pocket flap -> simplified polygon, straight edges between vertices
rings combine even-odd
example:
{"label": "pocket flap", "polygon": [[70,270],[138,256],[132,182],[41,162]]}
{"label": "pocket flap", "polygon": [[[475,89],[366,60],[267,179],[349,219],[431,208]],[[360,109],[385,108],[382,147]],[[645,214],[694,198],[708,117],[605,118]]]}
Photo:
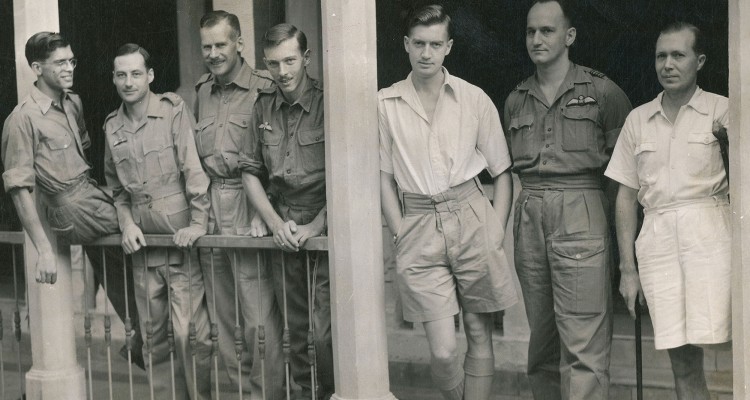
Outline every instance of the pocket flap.
{"label": "pocket flap", "polygon": [[519,129],[519,128],[532,125],[534,120],[534,114],[528,114],[517,117],[513,117],[510,122],[509,129]]}
{"label": "pocket flap", "polygon": [[231,114],[228,119],[229,122],[238,126],[242,128],[247,128],[250,120],[250,115],[248,114]]}
{"label": "pocket flap", "polygon": [[586,239],[582,240],[572,240],[552,241],[552,250],[561,257],[578,260],[583,260],[591,257],[604,251],[605,247],[604,239]]}
{"label": "pocket flap", "polygon": [[215,122],[215,117],[213,116],[211,117],[204,118],[197,123],[196,128],[197,131],[201,131]]}
{"label": "pocket flap", "polygon": [[710,144],[718,140],[710,131],[706,133],[690,133],[688,136],[688,142],[691,143]]}
{"label": "pocket flap", "polygon": [[304,131],[300,131],[298,134],[299,140],[299,144],[304,146],[322,142],[324,142],[325,138],[324,132],[323,128],[318,128],[316,129],[308,130]]}
{"label": "pocket flap", "polygon": [[636,146],[634,155],[637,155],[643,152],[652,152],[656,151],[656,143],[654,142],[644,142],[637,146]]}
{"label": "pocket flap", "polygon": [[166,147],[168,147],[164,140],[160,137],[153,137],[151,138],[144,138],[143,143],[143,154],[145,155],[151,152],[160,151]]}
{"label": "pocket flap", "polygon": [[566,118],[570,119],[581,120],[585,119],[590,120],[594,122],[598,122],[598,107],[589,105],[585,106],[570,106],[564,107],[562,114]]}

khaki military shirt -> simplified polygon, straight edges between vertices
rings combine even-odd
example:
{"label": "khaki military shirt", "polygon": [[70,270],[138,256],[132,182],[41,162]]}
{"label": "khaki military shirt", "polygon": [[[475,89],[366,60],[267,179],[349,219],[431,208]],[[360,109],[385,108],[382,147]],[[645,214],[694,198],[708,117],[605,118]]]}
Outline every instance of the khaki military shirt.
{"label": "khaki military shirt", "polygon": [[242,59],[242,67],[237,77],[230,84],[221,86],[212,74],[206,74],[196,83],[197,98],[195,113],[198,121],[196,129],[196,145],[203,167],[209,177],[230,178],[238,178],[242,175],[238,167],[238,156],[243,136],[252,135],[253,128],[250,124],[254,104],[259,90],[267,88],[274,84],[269,72],[254,70]]}
{"label": "khaki military shirt", "polygon": [[294,104],[288,104],[279,88],[273,87],[261,90],[255,105],[251,121],[252,135],[248,136],[240,152],[240,169],[262,178],[267,175],[272,186],[271,190],[281,196],[283,202],[295,206],[325,202],[325,145],[323,89],[321,83],[307,76],[303,93]]}
{"label": "khaki military shirt", "polygon": [[83,117],[83,108],[80,98],[72,92],[65,91],[61,100],[53,100],[41,91],[34,84],[29,95],[16,107],[5,121],[2,133],[1,153],[5,169],[3,176],[5,192],[24,187],[32,191],[38,183],[43,193],[52,194],[61,192],[86,176],[91,168],[84,155],[84,150],[90,146],[90,141]]}
{"label": "khaki military shirt", "polygon": [[607,163],[624,121],[632,107],[626,95],[616,84],[599,72],[571,63],[570,68],[553,101],[550,105],[540,88],[535,75],[520,83],[509,96],[505,103],[504,118],[513,164],[513,169],[524,182],[524,176],[549,176],[591,174],[600,174]]}
{"label": "khaki military shirt", "polygon": [[[207,195],[208,179],[201,167],[195,145],[193,116],[181,98],[173,93],[158,94],[150,93],[146,117],[133,129],[127,123],[123,105],[106,118],[104,128],[107,144],[105,151],[105,174],[108,184],[112,189],[119,216],[124,208],[131,210],[136,224],[146,233],[170,233],[188,225],[206,228],[209,203]],[[146,215],[145,207],[152,211],[155,205],[165,216],[164,226],[151,227],[145,217],[154,217]],[[139,211],[139,207],[144,207],[144,212]]]}

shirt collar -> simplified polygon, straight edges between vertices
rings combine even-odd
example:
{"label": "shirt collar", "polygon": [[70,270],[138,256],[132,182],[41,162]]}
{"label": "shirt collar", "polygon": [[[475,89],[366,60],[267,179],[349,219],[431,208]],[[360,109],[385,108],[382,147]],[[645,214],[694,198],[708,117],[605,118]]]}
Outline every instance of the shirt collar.
{"label": "shirt collar", "polygon": [[[33,100],[39,107],[42,114],[46,114],[55,101],[37,87],[36,83],[34,83],[31,90],[30,95]],[[63,101],[69,98],[69,90],[65,89],[63,92]],[[59,106],[62,108],[62,105]]]}
{"label": "shirt collar", "polygon": [[[693,109],[701,114],[708,115],[708,106],[706,98],[704,95],[704,91],[699,87],[697,87],[693,95],[689,101],[685,106]],[[656,98],[648,104],[647,114],[648,118],[651,118],[655,115],[663,112],[662,99],[663,99],[664,91],[660,92]]]}
{"label": "shirt collar", "polygon": [[[307,74],[304,88],[300,97],[295,103],[300,105],[304,110],[305,112],[309,112],[312,104],[313,96],[313,86],[314,82],[312,78]],[[276,91],[274,109],[278,110],[283,103],[289,104],[280,88],[277,86]]]}
{"label": "shirt collar", "polygon": [[[561,85],[561,87],[571,87],[576,84],[592,83],[590,76],[586,73],[585,69],[580,67],[571,61],[570,66],[564,80]],[[524,90],[528,91],[539,87],[536,73],[529,78],[525,80],[518,85],[518,90]]]}
{"label": "shirt collar", "polygon": [[[252,73],[252,68],[245,62],[244,58],[240,58],[241,68],[234,80],[225,86],[229,86],[233,84],[244,89],[249,90],[251,89],[249,83],[251,81]],[[222,86],[216,77],[212,75],[213,82],[212,87],[212,91]]]}
{"label": "shirt collar", "polygon": [[[149,104],[146,111],[147,117],[165,117],[165,113],[160,104],[160,97],[152,92],[149,92]],[[125,125],[125,106],[123,102],[117,109],[117,113],[112,118],[113,133],[116,132]],[[139,129],[145,123],[145,118],[138,126]]]}

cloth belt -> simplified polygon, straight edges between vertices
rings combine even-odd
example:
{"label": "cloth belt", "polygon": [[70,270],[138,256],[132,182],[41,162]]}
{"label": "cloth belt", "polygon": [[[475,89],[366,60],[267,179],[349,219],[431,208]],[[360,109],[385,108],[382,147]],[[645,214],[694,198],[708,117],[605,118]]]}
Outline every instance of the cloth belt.
{"label": "cloth belt", "polygon": [[542,176],[531,174],[529,175],[518,175],[523,189],[535,190],[560,189],[602,189],[603,185],[603,176],[592,174],[563,175],[551,176]]}
{"label": "cloth belt", "polygon": [[151,190],[147,192],[133,193],[131,195],[131,201],[133,205],[138,205],[148,203],[152,201],[178,194],[184,194],[184,187],[178,182],[172,182],[159,187],[154,190]]}
{"label": "cloth belt", "polygon": [[704,198],[687,200],[672,203],[662,206],[648,208],[644,208],[644,214],[662,213],[675,210],[689,208],[703,208],[716,206],[729,205],[729,199],[727,195],[719,195]]}
{"label": "cloth belt", "polygon": [[450,188],[447,190],[434,195],[428,195],[404,192],[402,195],[403,210],[404,214],[426,214],[438,212],[450,212],[459,210],[461,206],[465,201],[478,195],[483,195],[484,193],[482,186],[477,177]]}
{"label": "cloth belt", "polygon": [[234,189],[238,188],[242,188],[242,178],[230,178],[210,177],[211,185],[217,185],[222,189],[227,188]]}

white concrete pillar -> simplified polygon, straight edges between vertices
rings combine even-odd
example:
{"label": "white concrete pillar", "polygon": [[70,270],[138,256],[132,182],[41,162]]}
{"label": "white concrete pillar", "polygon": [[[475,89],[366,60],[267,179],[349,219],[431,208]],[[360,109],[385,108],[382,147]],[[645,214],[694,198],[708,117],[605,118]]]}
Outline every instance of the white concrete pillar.
{"label": "white concrete pillar", "polygon": [[750,129],[750,88],[750,3],[745,0],[731,0],[729,4],[729,71],[730,127],[729,131],[730,151],[731,206],[733,211],[732,228],[733,237],[732,254],[733,277],[732,282],[733,336],[733,398],[750,400],[750,327],[750,288],[747,283],[750,282],[750,269],[742,267],[750,265],[750,225],[745,224],[744,217],[750,215],[750,160],[745,157],[750,151],[750,140],[746,134]]}
{"label": "white concrete pillar", "polygon": [[308,45],[312,55],[312,62],[307,66],[307,71],[310,76],[316,79],[321,79],[323,67],[321,20],[321,7],[320,0],[286,0],[285,16],[285,21],[294,25],[306,34]]}
{"label": "white concrete pillar", "polygon": [[374,0],[349,1],[335,0],[322,0],[322,22],[323,74],[325,101],[325,113],[329,249],[331,264],[331,292],[336,393],[333,399],[395,399],[389,390],[388,361],[386,334],[379,184],[379,163],[377,110],[376,25]]}
{"label": "white concrete pillar", "polygon": [[[84,374],[76,359],[70,260],[70,247],[64,247],[57,250],[57,282],[53,285],[38,285],[34,279],[37,254],[28,236],[25,246],[26,278],[29,302],[28,307],[32,353],[32,366],[26,375],[26,398],[30,400],[69,399],[85,399]],[[40,31],[59,31],[59,15],[56,1],[42,0],[13,0],[18,95],[21,100],[28,94],[30,86],[36,79],[26,61],[24,53],[25,44],[29,37]],[[57,249],[54,237],[45,226],[48,236],[52,240],[53,249]]]}

